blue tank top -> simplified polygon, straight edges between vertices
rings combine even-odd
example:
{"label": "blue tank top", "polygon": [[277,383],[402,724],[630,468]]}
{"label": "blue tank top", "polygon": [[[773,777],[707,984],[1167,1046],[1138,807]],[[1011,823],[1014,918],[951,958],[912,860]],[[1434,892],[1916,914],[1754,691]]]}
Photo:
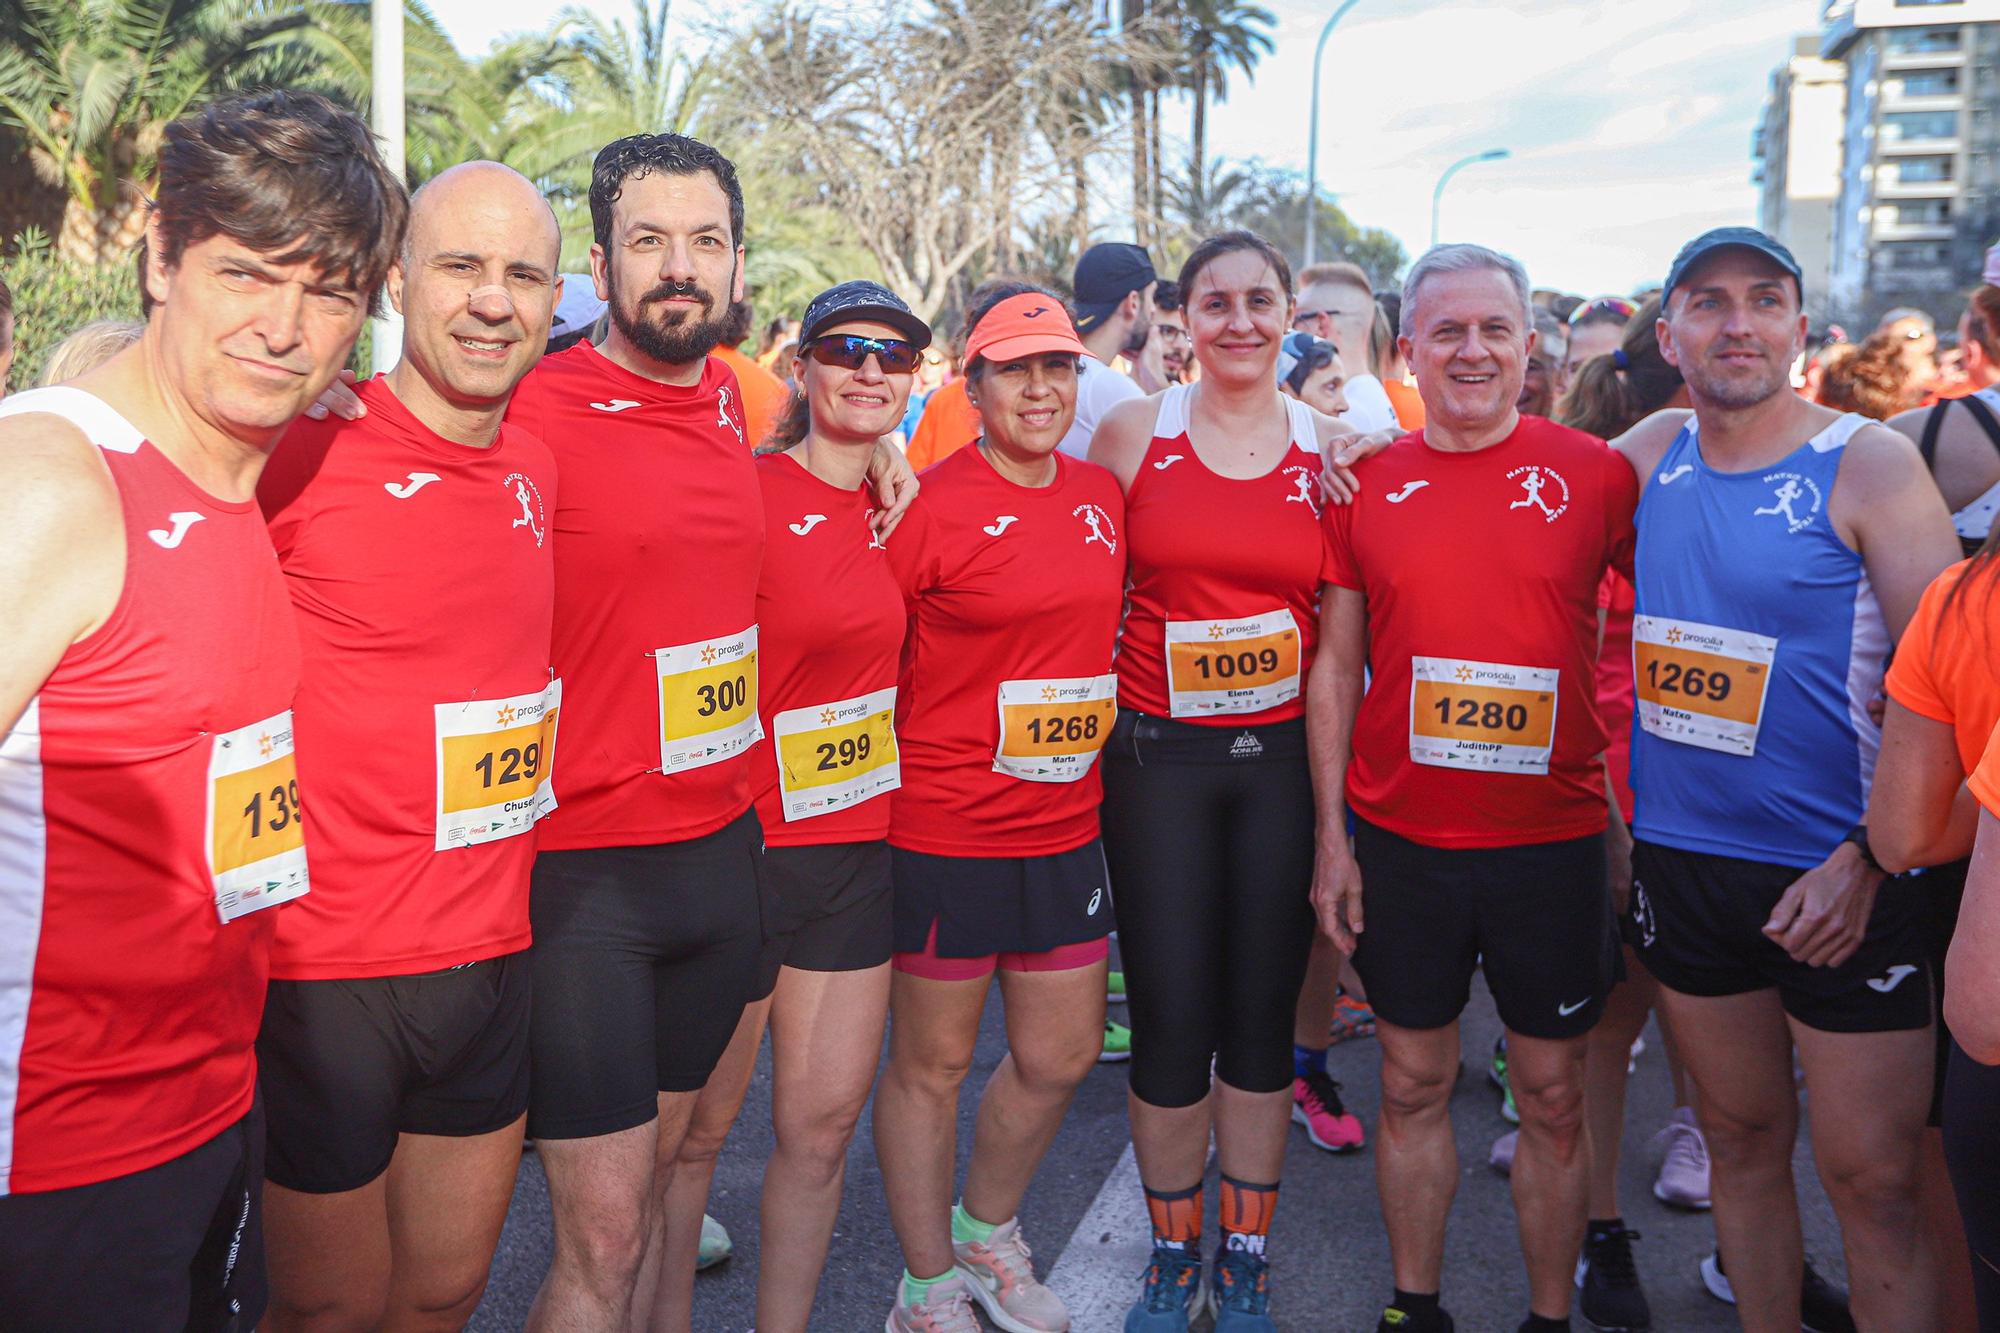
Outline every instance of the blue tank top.
{"label": "blue tank top", "polygon": [[1866,710],[1880,688],[1890,640],[1861,559],[1836,533],[1827,511],[1844,445],[1868,419],[1849,413],[1772,466],[1738,474],[1715,471],[1703,461],[1695,420],[1691,417],[1644,488],[1637,513],[1634,648],[1637,700],[1632,755],[1636,834],[1649,841],[1686,850],[1809,868],[1823,861],[1863,816],[1881,732]]}

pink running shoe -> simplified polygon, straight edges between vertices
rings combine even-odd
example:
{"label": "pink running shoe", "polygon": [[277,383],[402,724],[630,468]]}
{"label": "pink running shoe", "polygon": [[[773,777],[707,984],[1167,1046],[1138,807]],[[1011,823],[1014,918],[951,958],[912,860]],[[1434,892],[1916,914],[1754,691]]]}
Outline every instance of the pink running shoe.
{"label": "pink running shoe", "polygon": [[1009,1333],[1066,1333],[1070,1328],[1069,1314],[1059,1296],[1035,1279],[1029,1247],[1021,1235],[1017,1218],[999,1225],[985,1243],[954,1243],[958,1275],[963,1278],[971,1294],[997,1327]]}
{"label": "pink running shoe", "polygon": [[1326,1151],[1343,1154],[1357,1151],[1365,1145],[1365,1133],[1359,1119],[1345,1109],[1339,1094],[1339,1085],[1324,1073],[1312,1073],[1294,1079],[1292,1120],[1306,1128],[1309,1139],[1314,1145]]}
{"label": "pink running shoe", "polygon": [[1710,1160],[1708,1150],[1691,1108],[1681,1107],[1675,1109],[1667,1126],[1655,1136],[1655,1142],[1664,1144],[1664,1154],[1653,1189],[1656,1198],[1674,1207],[1692,1210],[1710,1209]]}
{"label": "pink running shoe", "polygon": [[964,1278],[955,1272],[932,1286],[926,1301],[906,1305],[902,1300],[902,1287],[899,1279],[897,1302],[885,1323],[885,1333],[982,1333],[977,1316],[972,1307],[972,1295]]}

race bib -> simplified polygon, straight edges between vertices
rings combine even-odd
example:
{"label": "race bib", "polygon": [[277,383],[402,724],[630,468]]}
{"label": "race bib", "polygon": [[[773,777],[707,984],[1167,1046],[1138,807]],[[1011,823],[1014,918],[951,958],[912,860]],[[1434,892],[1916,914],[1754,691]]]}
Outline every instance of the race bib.
{"label": "race bib", "polygon": [[764,736],[757,713],[757,626],[740,633],[654,651],[659,688],[662,771],[671,773],[720,762],[738,754]]}
{"label": "race bib", "polygon": [[288,709],[269,718],[213,737],[209,770],[209,866],[218,916],[223,923],[301,896],[309,891],[295,758],[292,712]]}
{"label": "race bib", "polygon": [[551,780],[561,696],[561,680],[554,680],[542,691],[506,698],[434,706],[438,750],[436,850],[473,846],[525,833],[557,804]]}
{"label": "race bib", "polygon": [[893,724],[896,690],[891,687],[831,704],[789,709],[772,718],[782,808],[786,822],[800,821],[856,805],[900,786],[900,764]]}
{"label": "race bib", "polygon": [[1096,677],[1006,681],[998,687],[999,738],[993,770],[1028,782],[1074,782],[1087,774],[1109,736],[1116,714],[1116,678],[1113,673]]}
{"label": "race bib", "polygon": [[1765,636],[1693,622],[1652,616],[1634,616],[1633,641],[1637,714],[1644,731],[1666,740],[1746,757],[1754,754],[1778,640]]}
{"label": "race bib", "polygon": [[1540,775],[1548,772],[1556,718],[1559,669],[1413,656],[1409,751],[1412,762],[1448,768]]}
{"label": "race bib", "polygon": [[1282,608],[1265,614],[1233,620],[1168,621],[1165,626],[1170,715],[1175,718],[1259,712],[1298,698],[1300,688],[1301,638],[1291,611]]}

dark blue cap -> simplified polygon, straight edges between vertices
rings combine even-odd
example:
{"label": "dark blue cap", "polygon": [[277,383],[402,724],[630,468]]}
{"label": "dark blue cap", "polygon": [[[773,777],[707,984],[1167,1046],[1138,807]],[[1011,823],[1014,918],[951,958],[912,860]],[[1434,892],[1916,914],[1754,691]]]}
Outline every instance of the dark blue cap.
{"label": "dark blue cap", "polygon": [[1108,242],[1094,245],[1084,252],[1074,269],[1073,288],[1075,293],[1076,327],[1080,333],[1089,332],[1111,315],[1129,294],[1142,291],[1158,279],[1148,251],[1136,244]]}
{"label": "dark blue cap", "polygon": [[1714,228],[1689,242],[1679,251],[1672,264],[1662,294],[1663,305],[1696,265],[1716,252],[1728,248],[1748,249],[1769,258],[1795,279],[1803,305],[1803,277],[1801,267],[1788,248],[1775,238],[1757,229],[1745,226]]}
{"label": "dark blue cap", "polygon": [[885,324],[899,331],[920,350],[929,346],[932,340],[932,331],[926,322],[914,314],[902,299],[881,284],[865,280],[854,280],[839,284],[819,294],[808,304],[801,326],[800,341],[802,346],[833,325],[864,321]]}

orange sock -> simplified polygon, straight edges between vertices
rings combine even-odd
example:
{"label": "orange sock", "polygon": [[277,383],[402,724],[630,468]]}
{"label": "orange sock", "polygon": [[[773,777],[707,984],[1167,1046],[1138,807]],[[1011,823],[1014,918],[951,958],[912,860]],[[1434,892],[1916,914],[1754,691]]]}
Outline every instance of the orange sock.
{"label": "orange sock", "polygon": [[1220,1219],[1225,1248],[1263,1256],[1278,1196],[1279,1183],[1253,1184],[1236,1180],[1226,1175],[1221,1176]]}
{"label": "orange sock", "polygon": [[1145,1196],[1152,1227],[1154,1247],[1198,1254],[1202,1226],[1203,1206],[1203,1185],[1199,1182],[1184,1191],[1158,1192],[1146,1187]]}

